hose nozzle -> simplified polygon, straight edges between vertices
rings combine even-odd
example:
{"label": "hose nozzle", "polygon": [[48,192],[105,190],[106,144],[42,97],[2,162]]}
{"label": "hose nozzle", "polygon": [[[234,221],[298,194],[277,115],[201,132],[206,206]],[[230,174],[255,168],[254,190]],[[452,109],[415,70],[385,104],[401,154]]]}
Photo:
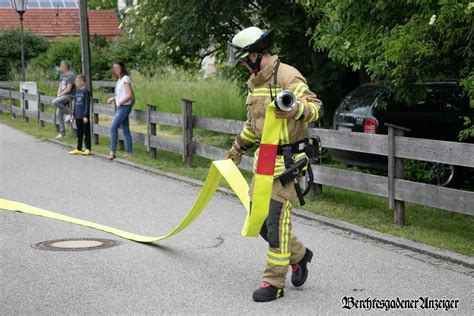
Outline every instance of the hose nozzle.
{"label": "hose nozzle", "polygon": [[277,108],[283,111],[288,112],[292,110],[296,105],[296,96],[291,92],[287,90],[285,90],[278,93],[275,100],[275,104]]}

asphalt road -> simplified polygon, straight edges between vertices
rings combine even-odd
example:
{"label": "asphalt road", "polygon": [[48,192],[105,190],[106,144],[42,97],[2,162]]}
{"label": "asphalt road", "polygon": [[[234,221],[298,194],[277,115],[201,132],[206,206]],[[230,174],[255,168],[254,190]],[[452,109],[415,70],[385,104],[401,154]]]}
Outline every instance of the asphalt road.
{"label": "asphalt road", "polygon": [[[241,237],[240,232],[245,216],[243,208],[234,197],[218,194],[196,222],[184,232],[173,238],[153,245],[141,244],[125,240],[117,247],[93,251],[73,252],[55,252],[33,249],[31,245],[42,241],[66,238],[105,238],[121,240],[115,236],[83,227],[19,213],[0,212],[0,315],[34,314],[39,315],[76,314],[284,314],[339,314],[347,311],[342,308],[342,297],[394,299],[417,299],[421,297],[459,299],[459,309],[449,311],[453,314],[471,314],[474,309],[474,271],[406,250],[380,243],[300,218],[294,218],[294,231],[315,253],[308,282],[299,290],[288,284],[284,298],[272,303],[254,303],[251,298],[252,291],[259,285],[266,254],[266,245],[262,240]],[[26,203],[60,213],[94,221],[144,235],[162,235],[176,225],[191,206],[200,188],[176,180],[149,174],[124,166],[91,157],[69,156],[63,147],[41,141],[0,124],[0,197]],[[419,313],[432,314],[432,310],[397,310],[392,313]],[[361,313],[365,311],[352,309],[351,313]]]}

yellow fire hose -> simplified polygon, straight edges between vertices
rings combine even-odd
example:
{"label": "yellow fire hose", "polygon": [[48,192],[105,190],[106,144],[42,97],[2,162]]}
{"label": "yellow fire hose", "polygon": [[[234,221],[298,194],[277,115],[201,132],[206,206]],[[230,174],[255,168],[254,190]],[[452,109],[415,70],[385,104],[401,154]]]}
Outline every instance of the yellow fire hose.
{"label": "yellow fire hose", "polygon": [[213,161],[203,186],[192,208],[182,221],[172,231],[165,235],[156,237],[139,235],[108,226],[60,214],[18,202],[4,199],[0,199],[0,209],[6,211],[21,212],[27,214],[40,216],[97,229],[130,240],[147,243],[158,241],[174,236],[188,227],[201,213],[210,201],[223,177],[237,196],[247,211],[247,217],[241,235],[248,237],[255,237],[259,235],[260,229],[268,214],[270,200],[273,182],[273,175],[277,149],[282,125],[287,123],[274,117],[275,106],[271,103],[267,109],[255,178],[252,208],[250,211],[249,186],[239,170],[231,160]]}

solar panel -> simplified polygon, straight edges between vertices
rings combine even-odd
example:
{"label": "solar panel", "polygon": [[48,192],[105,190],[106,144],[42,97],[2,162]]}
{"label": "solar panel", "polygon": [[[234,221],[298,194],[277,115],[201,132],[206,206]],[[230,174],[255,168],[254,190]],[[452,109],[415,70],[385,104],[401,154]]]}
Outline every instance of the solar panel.
{"label": "solar panel", "polygon": [[78,3],[76,1],[72,0],[65,0],[64,3],[66,8],[74,8],[78,7]]}
{"label": "solar panel", "polygon": [[55,8],[63,8],[65,6],[63,1],[51,1],[51,3],[54,9]]}
{"label": "solar panel", "polygon": [[0,8],[11,8],[12,6],[10,2],[10,0],[0,0]]}
{"label": "solar panel", "polygon": [[[58,9],[65,8],[78,8],[78,1],[80,0],[28,0],[27,3],[27,8],[36,8],[55,9],[60,8]],[[0,0],[0,8],[14,8],[14,6],[11,0]]]}
{"label": "solar panel", "polygon": [[52,4],[51,1],[47,0],[38,0],[39,4],[39,7],[42,8],[52,8]]}

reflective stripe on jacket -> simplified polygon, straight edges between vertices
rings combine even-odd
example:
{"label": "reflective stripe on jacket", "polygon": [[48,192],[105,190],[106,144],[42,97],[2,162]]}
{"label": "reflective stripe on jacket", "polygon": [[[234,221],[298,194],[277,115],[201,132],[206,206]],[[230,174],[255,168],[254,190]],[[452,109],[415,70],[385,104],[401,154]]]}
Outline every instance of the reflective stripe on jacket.
{"label": "reflective stripe on jacket", "polygon": [[[297,69],[293,67],[278,61],[278,56],[274,55],[271,58],[267,66],[256,75],[252,74],[248,81],[248,95],[246,100],[247,112],[247,119],[244,127],[238,138],[238,140],[243,148],[249,148],[261,138],[266,109],[276,94],[284,90],[289,90],[293,92],[297,98],[298,104],[298,111],[293,119],[282,119],[282,132],[280,136],[280,145],[295,143],[304,139],[307,134],[308,123],[315,121],[319,118],[318,113],[321,103],[317,98],[315,94],[309,90],[306,80]],[[279,176],[285,169],[283,157],[278,155],[275,167],[275,177]],[[306,156],[304,153],[293,156],[296,161]],[[259,150],[255,152],[254,169],[257,161]],[[276,84],[274,74],[277,68]]]}

